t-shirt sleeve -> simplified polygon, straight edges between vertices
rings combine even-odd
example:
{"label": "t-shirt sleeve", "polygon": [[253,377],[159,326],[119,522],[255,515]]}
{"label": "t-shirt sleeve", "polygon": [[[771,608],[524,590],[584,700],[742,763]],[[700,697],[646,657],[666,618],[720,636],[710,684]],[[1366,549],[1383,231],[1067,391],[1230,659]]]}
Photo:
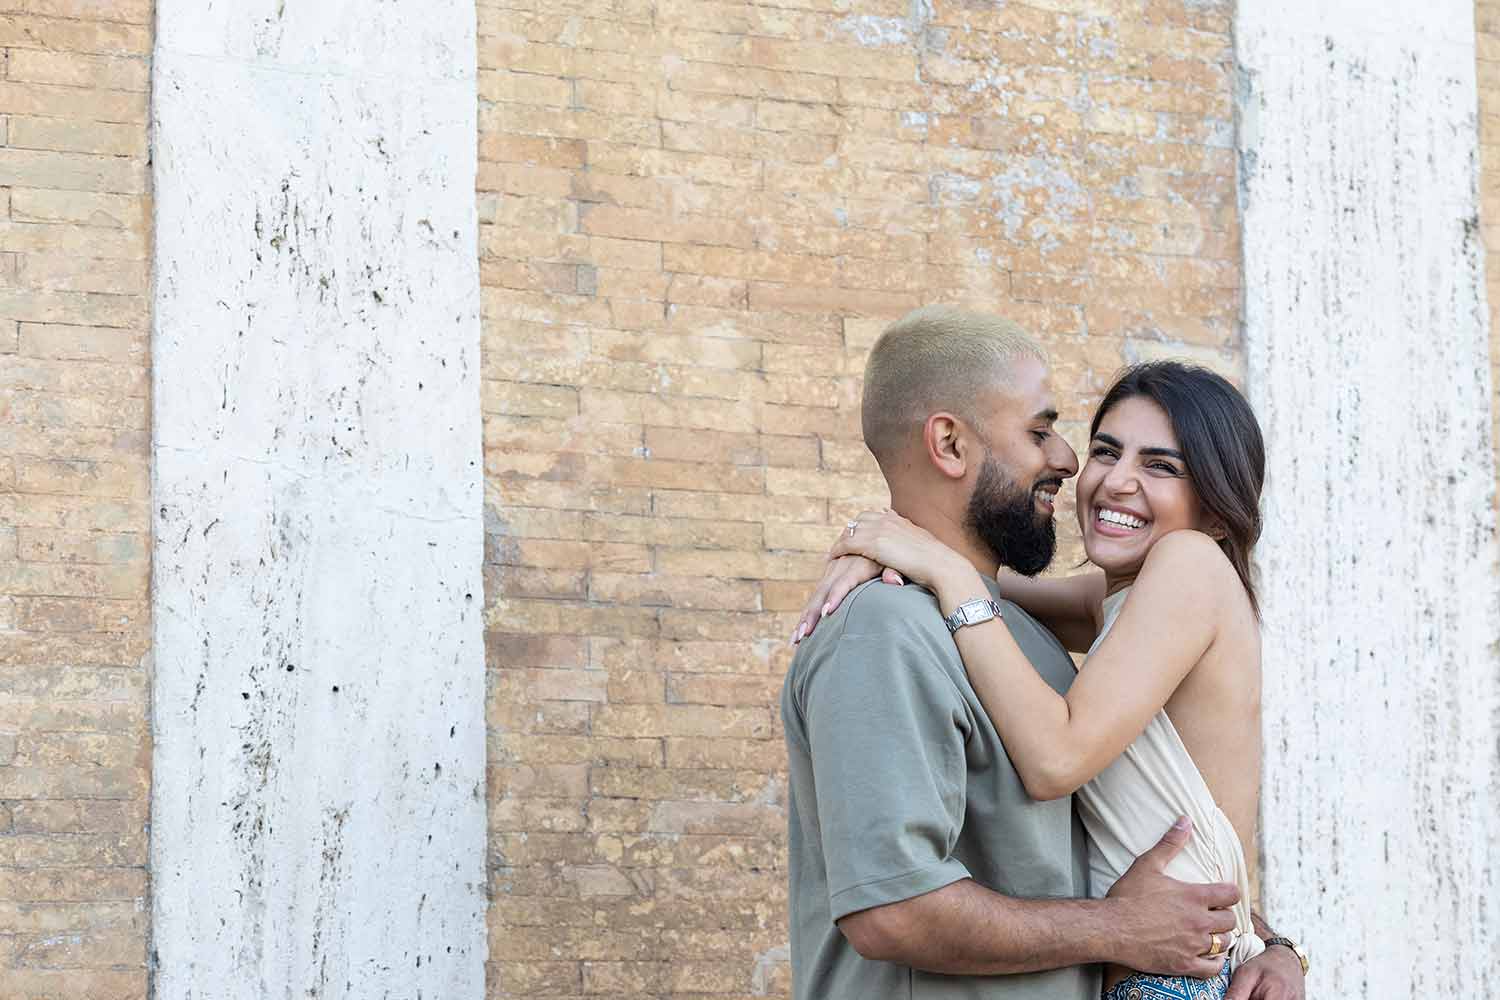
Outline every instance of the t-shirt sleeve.
{"label": "t-shirt sleeve", "polygon": [[917,646],[889,635],[841,637],[836,653],[809,680],[803,706],[833,918],[918,896],[970,876],[966,867],[951,855],[964,820],[967,768],[964,746],[970,721],[964,702],[948,673]]}

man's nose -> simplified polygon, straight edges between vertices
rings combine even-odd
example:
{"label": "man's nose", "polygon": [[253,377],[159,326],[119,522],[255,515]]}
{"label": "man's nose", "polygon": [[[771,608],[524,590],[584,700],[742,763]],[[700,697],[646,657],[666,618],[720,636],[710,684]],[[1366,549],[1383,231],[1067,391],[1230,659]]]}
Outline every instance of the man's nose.
{"label": "man's nose", "polygon": [[1060,435],[1054,434],[1052,438],[1056,445],[1049,457],[1049,462],[1052,468],[1064,479],[1072,477],[1077,474],[1079,467],[1077,455],[1071,445]]}

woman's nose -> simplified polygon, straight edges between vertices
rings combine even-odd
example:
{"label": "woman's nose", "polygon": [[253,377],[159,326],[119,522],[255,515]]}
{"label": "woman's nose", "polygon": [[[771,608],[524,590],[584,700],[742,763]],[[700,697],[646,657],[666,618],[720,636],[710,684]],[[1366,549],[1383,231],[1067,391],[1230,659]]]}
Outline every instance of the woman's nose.
{"label": "woman's nose", "polygon": [[1117,494],[1129,494],[1137,491],[1139,484],[1134,469],[1128,466],[1122,459],[1109,468],[1104,480],[1104,485],[1107,491]]}

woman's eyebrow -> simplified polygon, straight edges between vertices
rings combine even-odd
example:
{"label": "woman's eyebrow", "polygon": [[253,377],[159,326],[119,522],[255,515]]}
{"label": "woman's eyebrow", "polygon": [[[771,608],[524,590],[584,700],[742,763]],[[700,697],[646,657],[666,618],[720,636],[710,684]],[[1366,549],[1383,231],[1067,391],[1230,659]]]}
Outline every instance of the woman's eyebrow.
{"label": "woman's eyebrow", "polygon": [[[1139,449],[1139,454],[1146,456],[1160,456],[1169,457],[1182,461],[1186,461],[1183,455],[1179,450],[1163,447],[1148,447]],[[1094,439],[1106,445],[1124,451],[1123,443],[1111,435],[1102,432],[1098,432],[1093,435]]]}

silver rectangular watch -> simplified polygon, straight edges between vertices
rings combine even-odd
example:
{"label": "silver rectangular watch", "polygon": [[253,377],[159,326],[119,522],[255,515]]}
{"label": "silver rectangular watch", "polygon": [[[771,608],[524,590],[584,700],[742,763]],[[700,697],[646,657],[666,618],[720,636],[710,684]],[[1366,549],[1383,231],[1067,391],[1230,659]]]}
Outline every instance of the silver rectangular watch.
{"label": "silver rectangular watch", "polygon": [[944,621],[950,633],[956,633],[960,628],[1003,617],[1001,605],[991,599],[975,599],[959,605],[952,615],[945,617]]}

